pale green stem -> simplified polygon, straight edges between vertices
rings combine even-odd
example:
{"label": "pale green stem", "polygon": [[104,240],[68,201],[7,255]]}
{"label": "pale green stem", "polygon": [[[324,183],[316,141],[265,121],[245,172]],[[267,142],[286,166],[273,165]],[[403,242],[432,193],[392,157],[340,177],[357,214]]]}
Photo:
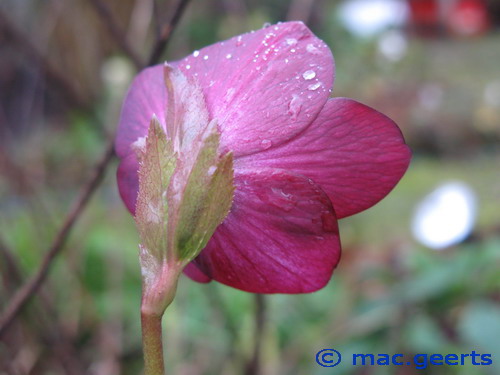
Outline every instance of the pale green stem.
{"label": "pale green stem", "polygon": [[146,312],[142,312],[141,315],[144,361],[145,365],[144,372],[145,375],[165,375],[164,366],[163,350],[162,339],[162,328],[161,321],[162,317],[155,314],[151,314]]}
{"label": "pale green stem", "polygon": [[144,375],[165,375],[162,337],[162,327],[161,323],[164,312],[173,300],[175,296],[178,279],[183,267],[182,264],[169,264],[165,262],[155,282],[149,284],[143,283],[143,292],[141,308],[141,317],[143,348],[145,368]]}

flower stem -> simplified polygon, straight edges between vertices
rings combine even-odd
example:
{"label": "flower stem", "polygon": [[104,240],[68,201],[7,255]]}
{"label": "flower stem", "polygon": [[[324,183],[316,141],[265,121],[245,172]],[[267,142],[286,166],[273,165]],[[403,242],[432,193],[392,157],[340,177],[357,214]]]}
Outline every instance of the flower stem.
{"label": "flower stem", "polygon": [[[141,313],[142,333],[144,360],[145,366],[144,375],[165,375],[162,339],[162,329],[161,320],[166,309],[172,302],[176,293],[178,279],[182,271],[183,267],[183,263],[172,263],[164,262],[160,267],[155,269],[156,273],[156,278],[152,280],[143,279],[143,292],[141,304]],[[144,262],[140,264],[147,269],[148,262]]]}
{"label": "flower stem", "polygon": [[266,317],[266,309],[265,298],[263,294],[255,294],[255,333],[253,353],[252,357],[246,367],[245,375],[259,375],[261,372],[261,356],[262,346],[264,338],[265,323]]}
{"label": "flower stem", "polygon": [[142,332],[143,348],[145,367],[144,372],[145,375],[164,375],[164,361],[163,354],[161,316],[153,313],[142,311],[141,314]]}

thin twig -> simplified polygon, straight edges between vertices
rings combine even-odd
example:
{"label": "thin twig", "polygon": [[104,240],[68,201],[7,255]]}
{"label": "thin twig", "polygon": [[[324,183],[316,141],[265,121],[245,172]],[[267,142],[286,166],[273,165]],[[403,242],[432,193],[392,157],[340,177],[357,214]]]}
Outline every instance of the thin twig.
{"label": "thin twig", "polygon": [[[40,304],[35,304],[35,310],[29,315],[28,319],[29,323],[35,322],[39,328],[43,331],[44,340],[51,345],[51,352],[55,353],[58,360],[65,369],[67,374],[77,375],[85,373],[83,364],[77,354],[74,346],[72,340],[66,336],[62,327],[58,327],[58,322],[47,318],[53,317],[55,313],[48,295],[39,292],[39,300]],[[22,283],[23,277],[19,264],[13,253],[8,247],[0,235],[0,271],[2,268],[2,263],[4,263],[4,269],[2,273],[5,279],[6,292],[9,292]]]}
{"label": "thin twig", "polygon": [[88,183],[84,186],[78,198],[67,216],[54,241],[45,255],[36,273],[18,290],[5,309],[0,319],[0,338],[3,335],[15,317],[28,301],[32,295],[36,293],[47,277],[49,269],[53,261],[62,249],[71,230],[74,224],[103,178],[106,169],[114,154],[113,142],[110,141],[103,156],[94,170],[91,178]]}
{"label": "thin twig", "polygon": [[176,27],[190,0],[179,0],[178,4],[174,13],[169,23],[165,25],[162,29],[158,39],[154,46],[148,62],[148,66],[152,65],[158,62],[163,52],[166,48],[171,38],[172,33]]}
{"label": "thin twig", "polygon": [[[63,246],[73,226],[102,180],[106,170],[114,154],[114,141],[110,140],[103,156],[95,168],[91,178],[83,188],[72,208],[68,214],[48,251],[46,253],[34,276],[23,285],[9,302],[3,313],[0,317],[0,339],[16,316],[40,287],[46,279],[53,261],[63,248]],[[152,65],[158,61],[152,57],[158,54],[158,58],[168,44],[170,37],[178,22],[189,0],[180,0],[178,5],[170,22],[164,30],[162,36],[158,41],[151,55],[150,62]],[[30,54],[41,59],[40,62],[46,65],[46,69],[50,66],[35,49],[28,50],[34,46],[27,39],[21,39]],[[7,30],[12,32],[10,23],[0,11],[0,24],[3,23]],[[45,73],[50,73],[47,69]]]}
{"label": "thin twig", "polygon": [[83,99],[74,85],[68,78],[52,65],[52,63],[37,49],[35,45],[17,26],[13,24],[5,14],[0,9],[0,28],[15,41],[15,45],[19,47],[34,62],[38,64],[47,77],[47,79],[59,88],[64,93],[64,97],[74,106],[87,112],[89,108],[89,103]]}
{"label": "thin twig", "polygon": [[100,0],[89,0],[101,18],[108,31],[113,37],[116,41],[122,50],[130,59],[134,64],[137,70],[141,70],[145,66],[138,54],[132,48],[127,41],[124,32],[118,24],[112,13],[106,4],[105,4]]}
{"label": "thin twig", "polygon": [[259,375],[261,372],[261,356],[262,344],[264,336],[266,313],[265,296],[262,294],[255,294],[255,333],[253,353],[252,357],[247,365],[246,370],[246,375]]}

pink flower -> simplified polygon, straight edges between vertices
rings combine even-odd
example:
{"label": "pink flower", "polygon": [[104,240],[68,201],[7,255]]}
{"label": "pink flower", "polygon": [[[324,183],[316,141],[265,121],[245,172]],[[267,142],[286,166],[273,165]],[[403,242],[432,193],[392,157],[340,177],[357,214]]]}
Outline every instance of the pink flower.
{"label": "pink flower", "polygon": [[[195,77],[201,86],[210,116],[218,121],[221,153],[232,152],[234,156],[234,181],[236,188],[230,213],[200,254],[185,270],[192,279],[202,282],[214,280],[245,291],[260,293],[302,293],[314,291],[326,285],[339,260],[341,251],[337,220],[369,208],[389,193],[403,175],[409,163],[410,153],[396,124],[384,115],[364,105],[347,98],[329,98],[334,76],[334,62],[329,48],[301,22],[289,22],[270,26],[202,49],[173,64],[187,76]],[[164,120],[167,100],[163,74],[163,65],[145,69],[135,78],[124,102],[116,143],[116,152],[122,160],[117,173],[120,193],[128,209],[134,213],[138,187],[138,163],[133,149],[146,135],[153,114]]]}

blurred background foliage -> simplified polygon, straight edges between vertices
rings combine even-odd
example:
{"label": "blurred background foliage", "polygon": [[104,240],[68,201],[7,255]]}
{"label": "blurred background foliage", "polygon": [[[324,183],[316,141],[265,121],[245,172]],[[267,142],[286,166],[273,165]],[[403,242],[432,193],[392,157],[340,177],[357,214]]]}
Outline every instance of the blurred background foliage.
{"label": "blurred background foliage", "polygon": [[[366,212],[341,221],[344,256],[328,287],[309,295],[275,295],[266,297],[264,338],[261,343],[261,374],[427,374],[488,375],[500,373],[500,190],[499,185],[500,140],[500,11],[498,1],[446,0],[371,1],[283,0],[193,0],[178,26],[164,59],[176,60],[207,44],[279,21],[301,19],[332,48],[337,63],[334,96],[350,96],[392,117],[400,126],[415,155],[407,174],[389,197]],[[144,65],[159,33],[158,25],[171,17],[177,1],[149,0],[4,0],[0,1],[0,308],[4,309],[15,291],[38,267],[80,188],[84,185],[114,131],[123,95],[138,66]],[[115,181],[116,160],[112,161],[103,182],[73,230],[46,283],[0,340],[0,374],[138,374],[142,368],[139,310],[141,288],[137,254],[138,239],[132,219],[118,197]],[[167,365],[172,374],[243,374],[251,357],[255,338],[255,296],[214,283],[202,286],[183,277],[176,299],[164,318]],[[437,251],[420,244],[412,235],[411,224],[416,205],[437,186],[449,180],[466,182],[476,197],[474,226],[460,239]],[[375,366],[354,367],[344,363],[333,369],[323,369],[314,362],[317,350],[332,347],[347,353],[469,353],[473,350],[494,355],[492,366],[431,366],[427,368]],[[354,18],[370,7],[370,21],[389,3],[406,6],[404,21],[398,13],[373,33],[359,33],[345,21],[348,2],[358,6],[349,16]]]}

